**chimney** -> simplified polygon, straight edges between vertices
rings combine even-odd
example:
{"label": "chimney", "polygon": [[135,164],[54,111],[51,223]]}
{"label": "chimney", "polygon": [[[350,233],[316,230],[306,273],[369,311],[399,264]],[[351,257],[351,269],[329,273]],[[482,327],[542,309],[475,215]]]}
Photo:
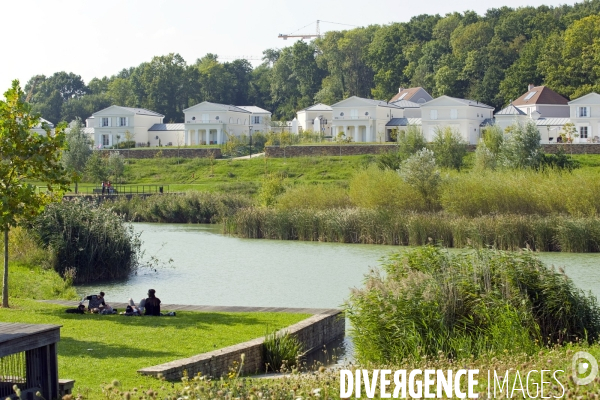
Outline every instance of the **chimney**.
{"label": "chimney", "polygon": [[405,89],[403,87],[399,87],[399,93],[403,91]]}
{"label": "chimney", "polygon": [[528,87],[528,91],[531,91],[535,86],[533,84],[529,84]]}

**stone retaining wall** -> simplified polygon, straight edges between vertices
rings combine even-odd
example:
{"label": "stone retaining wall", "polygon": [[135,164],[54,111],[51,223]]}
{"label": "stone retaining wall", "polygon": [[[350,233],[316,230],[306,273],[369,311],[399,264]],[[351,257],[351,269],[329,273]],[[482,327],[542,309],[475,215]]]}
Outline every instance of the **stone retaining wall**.
{"label": "stone retaining wall", "polygon": [[[241,355],[244,354],[245,359],[242,374],[251,374],[264,372],[265,364],[263,358],[263,348],[264,337],[213,351],[155,366],[139,369],[138,373],[145,375],[162,376],[169,380],[180,380],[185,370],[190,378],[200,373],[204,376],[220,377],[227,374],[235,362],[241,363]],[[331,313],[314,315],[285,329],[300,340],[306,350],[310,351],[318,349],[330,342],[344,335],[345,329],[345,320],[341,311]]]}
{"label": "stone retaining wall", "polygon": [[[265,147],[265,156],[270,157],[278,158],[289,157],[314,156],[338,156],[374,154],[374,155],[397,150],[396,144],[389,144],[343,144],[339,146],[333,145],[300,145],[284,147],[270,146]],[[587,144],[542,144],[543,153],[555,153],[561,146],[568,154],[600,154],[600,144],[585,143]],[[467,145],[467,151],[472,152],[476,150],[476,145]]]}
{"label": "stone retaining wall", "polygon": [[173,148],[149,148],[147,149],[143,149],[129,150],[125,149],[113,150],[96,150],[109,153],[114,152],[120,152],[125,158],[138,159],[149,159],[156,158],[158,153],[160,153],[159,157],[170,158],[180,157],[183,158],[210,158],[211,156],[215,158],[222,158],[221,148],[179,148],[181,149]]}

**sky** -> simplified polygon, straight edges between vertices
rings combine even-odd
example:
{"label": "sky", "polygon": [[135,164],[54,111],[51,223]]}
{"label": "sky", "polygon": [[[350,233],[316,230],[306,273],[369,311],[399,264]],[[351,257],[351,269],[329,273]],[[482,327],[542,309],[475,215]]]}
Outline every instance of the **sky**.
{"label": "sky", "polygon": [[329,21],[344,25],[321,22],[321,33],[331,30],[350,29],[354,26],[364,26],[408,21],[412,16],[423,14],[444,14],[456,11],[474,10],[482,16],[488,8],[549,5],[572,4],[576,1],[540,0],[465,0],[458,2],[443,0],[376,0],[372,1],[346,0],[307,0],[299,1],[277,0],[15,0],[0,0],[0,24],[3,34],[2,59],[0,63],[0,94],[7,90],[13,79],[20,79],[22,86],[35,74],[51,75],[55,72],[64,71],[81,75],[87,84],[94,77],[112,76],[121,70],[150,60],[154,56],[178,52],[190,65],[207,53],[218,54],[224,62],[226,57],[261,56],[264,49],[290,46],[294,41],[278,39],[278,34],[286,34],[300,29],[299,33],[314,33],[316,20]]}

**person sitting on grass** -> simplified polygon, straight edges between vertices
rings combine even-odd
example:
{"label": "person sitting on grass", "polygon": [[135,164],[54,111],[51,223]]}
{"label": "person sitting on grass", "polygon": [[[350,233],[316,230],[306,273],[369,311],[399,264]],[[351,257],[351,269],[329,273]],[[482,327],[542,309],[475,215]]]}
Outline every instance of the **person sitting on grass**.
{"label": "person sitting on grass", "polygon": [[86,297],[82,300],[80,304],[82,304],[86,299],[88,302],[88,311],[94,313],[98,313],[105,309],[110,308],[105,302],[104,298],[105,294],[102,290],[98,295],[91,295]]}
{"label": "person sitting on grass", "polygon": [[128,316],[141,316],[144,314],[145,306],[146,299],[142,299],[139,304],[140,305],[136,305],[132,298],[129,298],[129,303],[127,307],[125,312],[120,314],[122,314]]}
{"label": "person sitting on grass", "polygon": [[155,289],[149,289],[148,293],[148,297],[145,302],[145,310],[144,315],[161,316],[160,309],[161,300],[155,296]]}

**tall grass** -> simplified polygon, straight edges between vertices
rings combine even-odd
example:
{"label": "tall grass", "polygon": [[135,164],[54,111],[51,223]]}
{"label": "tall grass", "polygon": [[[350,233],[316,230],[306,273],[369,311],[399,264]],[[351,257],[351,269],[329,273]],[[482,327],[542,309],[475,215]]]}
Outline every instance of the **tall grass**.
{"label": "tall grass", "polygon": [[337,186],[318,184],[311,184],[309,185],[299,185],[289,188],[277,198],[276,207],[278,208],[291,210],[292,209],[308,208],[315,209],[325,209],[346,208],[352,206],[346,189]]}
{"label": "tall grass", "polygon": [[141,244],[138,234],[133,233],[133,228],[129,225],[117,214],[109,209],[100,208],[87,201],[74,200],[51,204],[45,210],[36,220],[32,226],[32,230],[39,238],[41,244],[53,254],[53,267],[62,276],[71,280],[75,283],[83,283],[124,278],[137,269]]}
{"label": "tall grass", "polygon": [[514,253],[486,250],[452,255],[439,248],[429,246],[391,257],[383,266],[385,276],[378,271],[371,272],[366,279],[364,288],[354,290],[346,305],[346,314],[352,323],[354,343],[360,362],[394,363],[409,359],[419,359],[424,356],[436,357],[443,356],[459,359],[475,356],[509,353],[535,353],[542,346],[582,340],[594,343],[600,335],[600,309],[594,296],[577,289],[564,273],[547,268],[529,252]]}
{"label": "tall grass", "polygon": [[[458,216],[476,216],[490,214],[511,214],[534,215],[567,214],[573,216],[590,216],[600,214],[600,174],[589,170],[577,170],[572,173],[556,171],[502,171],[495,171],[460,173],[446,173],[443,177],[437,201],[434,208]],[[402,180],[395,171],[378,169],[373,167],[355,173],[349,184],[349,195],[353,205],[364,208],[385,208],[405,212],[421,212],[426,210],[423,197]]]}
{"label": "tall grass", "polygon": [[403,213],[382,209],[334,209],[324,210],[300,209],[244,208],[225,220],[223,232],[249,238],[257,238],[333,242],[417,246],[432,243],[441,243],[445,246],[458,248],[471,247],[479,248],[492,247],[503,250],[514,250],[526,248],[541,251],[600,252],[600,217],[582,217],[523,215],[493,215],[474,217],[453,216],[442,213]]}
{"label": "tall grass", "polygon": [[162,195],[149,196],[144,198],[136,197],[129,200],[123,199],[111,203],[107,203],[106,206],[123,215],[127,220],[135,222],[157,222],[180,223],[214,223],[220,221],[225,217],[232,215],[237,209],[248,207],[251,203],[248,197],[234,194],[189,191],[182,194]]}
{"label": "tall grass", "polygon": [[271,371],[276,372],[290,370],[298,367],[299,360],[304,354],[303,344],[294,336],[292,336],[286,331],[274,331],[266,335],[263,345],[263,358],[266,365],[266,372]]}

